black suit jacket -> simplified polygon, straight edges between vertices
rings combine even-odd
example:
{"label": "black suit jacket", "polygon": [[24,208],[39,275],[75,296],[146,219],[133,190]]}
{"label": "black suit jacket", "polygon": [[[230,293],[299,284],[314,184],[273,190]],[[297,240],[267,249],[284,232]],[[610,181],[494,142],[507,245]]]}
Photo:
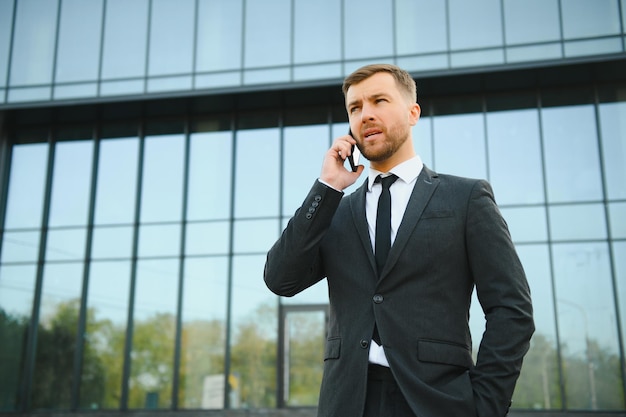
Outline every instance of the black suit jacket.
{"label": "black suit jacket", "polygon": [[[506,225],[495,203],[490,185],[485,181],[436,174],[425,166],[417,180],[384,269],[378,277],[365,214],[366,183],[347,197],[319,182],[315,183],[305,200],[268,254],[264,277],[268,288],[281,296],[293,296],[326,277],[329,286],[330,320],[324,356],[325,365],[317,415],[327,417],[362,417],[367,380],[369,342],[376,322],[392,373],[415,414],[421,417],[499,417],[507,414],[513,392],[534,327],[529,287]],[[474,287],[486,318],[486,330],[481,340],[476,365],[472,359],[472,342],[468,325],[470,301]]]}

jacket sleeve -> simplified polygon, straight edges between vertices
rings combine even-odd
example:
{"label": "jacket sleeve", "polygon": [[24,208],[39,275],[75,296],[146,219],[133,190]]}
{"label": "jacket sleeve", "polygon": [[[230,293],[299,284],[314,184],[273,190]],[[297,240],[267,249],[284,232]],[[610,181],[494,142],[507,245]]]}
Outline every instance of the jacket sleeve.
{"label": "jacket sleeve", "polygon": [[524,356],[529,349],[530,339],[534,331],[530,291],[523,268],[514,248],[507,226],[496,205],[490,185],[485,181],[478,181],[474,186],[468,206],[466,228],[467,249],[470,266],[476,286],[477,295],[486,318],[486,327],[480,344],[476,365],[470,373],[477,410],[478,417],[498,417],[507,415],[516,382],[519,376]]}
{"label": "jacket sleeve", "polygon": [[303,203],[291,219],[279,239],[268,252],[264,272],[264,279],[267,286],[271,291],[278,295],[291,297],[311,286],[325,277],[322,259],[320,255],[320,246],[329,228],[343,195],[344,194],[316,181]]}

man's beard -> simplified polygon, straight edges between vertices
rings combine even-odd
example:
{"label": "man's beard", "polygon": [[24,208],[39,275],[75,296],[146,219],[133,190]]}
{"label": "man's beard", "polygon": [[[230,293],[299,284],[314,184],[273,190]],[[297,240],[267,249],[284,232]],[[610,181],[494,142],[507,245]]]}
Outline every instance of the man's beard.
{"label": "man's beard", "polygon": [[365,142],[364,140],[357,145],[363,156],[369,161],[378,162],[386,160],[393,156],[401,146],[405,143],[409,136],[409,131],[399,127],[395,127],[389,131],[383,130],[383,134],[385,137],[384,143],[375,143],[376,147],[364,146]]}

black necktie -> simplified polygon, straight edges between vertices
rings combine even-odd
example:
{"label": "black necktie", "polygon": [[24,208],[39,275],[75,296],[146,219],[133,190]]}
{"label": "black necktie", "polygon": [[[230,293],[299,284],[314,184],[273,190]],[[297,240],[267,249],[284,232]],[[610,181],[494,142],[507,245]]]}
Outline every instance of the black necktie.
{"label": "black necktie", "polygon": [[381,182],[382,186],[382,191],[378,201],[378,206],[376,222],[375,243],[375,257],[379,276],[385,264],[391,245],[391,198],[389,188],[399,177],[392,174],[384,178],[380,176],[376,177],[375,182]]}

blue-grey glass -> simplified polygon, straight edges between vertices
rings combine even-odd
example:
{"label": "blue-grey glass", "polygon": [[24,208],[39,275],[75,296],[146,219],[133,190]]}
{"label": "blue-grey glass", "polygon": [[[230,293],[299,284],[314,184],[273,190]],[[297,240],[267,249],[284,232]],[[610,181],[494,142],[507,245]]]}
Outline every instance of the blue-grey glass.
{"label": "blue-grey glass", "polygon": [[[181,345],[180,386],[178,393],[179,407],[187,409],[224,409],[223,387],[225,382],[224,369],[224,360],[226,349],[226,321],[228,284],[228,257],[223,257],[185,259],[185,270],[183,288],[182,321],[182,337],[185,342]],[[207,390],[207,387],[217,388]],[[197,382],[204,381],[203,385]]]}
{"label": "blue-grey glass", "polygon": [[[60,359],[68,357],[68,352],[72,352],[75,348],[77,336],[76,332],[80,307],[80,302],[84,265],[78,263],[49,263],[45,265],[44,269],[41,305],[37,338],[37,345],[32,388],[32,408],[40,410],[70,409],[71,388],[73,379],[73,372],[72,359]],[[56,387],[52,391],[49,387]]]}
{"label": "blue-grey glass", "polygon": [[485,130],[483,114],[463,114],[459,115],[443,116],[434,117],[434,144],[435,166],[438,172],[478,178],[487,178],[486,163]]}
{"label": "blue-grey glass", "polygon": [[591,55],[598,55],[614,53],[621,53],[623,50],[622,40],[618,37],[611,38],[591,39],[586,40],[565,42],[564,49],[565,57],[571,57]]}
{"label": "blue-grey glass", "polygon": [[49,84],[52,80],[57,22],[57,0],[44,1],[32,0],[22,0],[17,3],[16,23],[15,22],[11,61],[10,85],[15,86],[41,84]]}
{"label": "blue-grey glass", "polygon": [[556,330],[555,324],[554,305],[548,245],[541,245],[520,245],[516,248],[521,261],[524,267],[533,299],[533,314],[535,322],[536,330],[531,340],[530,349],[526,356],[512,401],[518,409],[559,409],[561,403],[560,396]]}
{"label": "blue-grey glass", "polygon": [[445,0],[395,0],[395,24],[396,50],[398,55],[404,55],[439,52],[447,50],[448,34],[447,28],[446,5]]}
{"label": "blue-grey glass", "polygon": [[149,60],[148,69],[149,75],[159,75],[192,73],[193,67],[193,55],[195,19],[194,10],[194,0],[152,0],[151,15],[149,50]]}
{"label": "blue-grey glass", "polygon": [[244,68],[259,67],[264,67],[290,64],[291,58],[291,0],[275,0],[270,2],[263,0],[247,0],[245,10],[245,31]]}
{"label": "blue-grey glass", "polygon": [[76,98],[92,97],[97,95],[97,90],[98,86],[96,81],[93,82],[76,84],[62,85],[56,84],[53,89],[53,99],[58,100]]}
{"label": "blue-grey glass", "polygon": [[504,8],[505,37],[507,45],[513,45],[539,42],[558,41],[560,38],[560,27],[559,4],[559,0],[527,0],[523,1],[507,0],[503,2]]}
{"label": "blue-grey glass", "polygon": [[88,311],[86,326],[86,332],[81,380],[80,409],[117,409],[121,406],[120,401],[121,394],[125,336],[126,330],[130,284],[130,261],[116,262],[91,262],[90,271],[88,293],[86,302]]}
{"label": "blue-grey glass", "polygon": [[292,215],[301,204],[308,191],[320,174],[321,164],[325,153],[328,149],[330,131],[328,125],[311,125],[307,126],[289,127],[284,129],[283,172],[283,193],[282,214]]}
{"label": "blue-grey glass", "polygon": [[143,168],[141,208],[141,222],[168,221],[180,221],[182,212],[182,198],[184,171],[184,152],[185,143],[183,135],[148,136],[145,141]]}
{"label": "blue-grey glass", "polygon": [[131,356],[132,360],[129,384],[129,409],[167,409],[171,407],[172,383],[177,301],[178,293],[179,259],[165,259],[163,260],[138,260],[136,268],[136,293],[134,309],[133,335]]}
{"label": "blue-grey glass", "polygon": [[[231,372],[239,376],[240,389],[249,392],[245,404],[240,402],[230,405],[234,408],[271,408],[275,407],[276,392],[275,394],[276,367],[272,366],[264,368],[259,367],[258,363],[276,363],[276,352],[275,345],[277,337],[276,323],[278,323],[278,297],[269,292],[263,281],[262,273],[266,255],[246,256],[233,256],[231,313],[232,312],[230,348],[231,352]],[[248,346],[256,346],[255,355],[250,355]],[[253,389],[258,386],[267,387],[262,390]]]}
{"label": "blue-grey glass", "polygon": [[2,236],[2,251],[0,259],[1,263],[24,262],[37,262],[39,254],[40,232],[39,230],[35,231],[19,231],[13,232],[9,231],[5,231]]}
{"label": "blue-grey glass", "polygon": [[81,140],[79,141],[60,142],[56,143],[52,184],[49,225],[58,226],[86,225],[91,188],[92,166],[92,157],[94,145],[93,140]]}
{"label": "blue-grey glass", "polygon": [[[271,247],[278,237],[280,231],[280,227],[278,219],[271,219],[267,220],[235,220],[233,236],[234,242],[234,253],[266,253]],[[306,190],[304,195],[306,197]]]}
{"label": "blue-grey glass", "polygon": [[107,0],[106,5],[102,65],[102,78],[107,79],[129,77],[144,77],[146,70],[146,66],[148,15],[148,0]]}
{"label": "blue-grey glass", "polygon": [[563,35],[565,39],[591,37],[617,34],[621,33],[618,0],[569,0],[565,1],[561,1],[561,6],[563,26]]}
{"label": "blue-grey glass", "polygon": [[4,382],[0,386],[0,409],[10,412],[18,410],[18,401],[20,389],[21,376],[23,365],[28,326],[31,314],[35,280],[36,266],[32,265],[0,266],[0,327],[3,333],[2,350],[0,357],[0,381]]}
{"label": "blue-grey glass", "polygon": [[21,102],[51,100],[52,88],[49,86],[45,86],[43,87],[15,87],[8,89],[8,97],[7,102]]}
{"label": "blue-grey glass", "polygon": [[[508,225],[510,233],[515,244],[526,242],[543,242],[548,241],[546,213],[545,207],[541,206],[534,206],[532,207],[514,207],[508,208],[502,207],[501,210],[503,216]],[[496,198],[498,202],[500,201],[499,194],[496,189]]]}
{"label": "blue-grey glass", "polygon": [[620,366],[614,366],[619,362],[619,350],[612,279],[608,247],[607,242],[597,243],[588,243],[553,244],[553,251],[557,313],[562,355],[566,398],[569,409],[623,409],[624,400],[620,382],[621,378]]}
{"label": "blue-grey glass", "polygon": [[432,169],[434,167],[433,162],[433,151],[432,128],[432,118],[430,117],[421,116],[417,124],[412,128],[413,142],[414,148],[416,152],[420,157],[425,165]]}
{"label": "blue-grey glass", "polygon": [[504,64],[504,51],[501,47],[496,49],[485,49],[475,50],[456,52],[452,52],[450,59],[450,65],[453,67],[464,67],[481,65],[479,66],[489,65]]}
{"label": "blue-grey glass", "polygon": [[190,74],[185,76],[174,76],[153,78],[149,78],[147,82],[147,91],[152,93],[153,92],[162,92],[182,90],[187,90],[192,88],[192,77]]}
{"label": "blue-grey glass", "polygon": [[626,342],[624,339],[626,336],[626,241],[612,241],[613,263],[615,274],[614,278],[616,285],[617,298],[619,302],[618,308],[621,327],[622,343]]}
{"label": "blue-grey glass", "polygon": [[308,1],[294,1],[294,26],[293,30],[294,44],[294,64],[330,61],[337,61],[341,59],[341,2],[334,0],[326,0]]}
{"label": "blue-grey glass", "polygon": [[280,163],[279,130],[275,128],[260,129],[244,130],[237,132],[236,155],[235,196],[235,218],[252,217],[279,216],[279,171]]}
{"label": "blue-grey glass", "polygon": [[292,305],[296,305],[325,304],[329,303],[328,285],[326,280],[322,280],[298,294],[292,297],[285,297],[281,299],[281,304]]}
{"label": "blue-grey glass", "polygon": [[232,131],[221,131],[219,132],[205,132],[192,134],[190,140],[187,211],[187,221],[216,219],[226,219],[230,217],[232,184]]}
{"label": "blue-grey glass", "polygon": [[55,82],[69,82],[97,80],[100,64],[101,28],[102,24],[103,0],[86,1],[82,0],[63,0],[61,4],[61,14],[56,62]]}
{"label": "blue-grey glass", "polygon": [[557,59],[562,57],[563,54],[561,42],[554,42],[547,44],[541,44],[526,46],[508,47],[506,51],[507,63],[530,61],[538,60]]}
{"label": "blue-grey glass", "polygon": [[[394,53],[394,37],[393,6],[391,0],[344,0],[344,23],[344,59],[350,60],[361,59],[371,59],[375,57],[392,57]],[[375,25],[375,30],[371,29],[370,25]]]}
{"label": "blue-grey glass", "polygon": [[580,105],[578,106],[546,108],[541,111],[543,131],[543,141],[549,202],[568,202],[598,200],[602,199],[601,171],[599,161],[596,120],[593,105]]}
{"label": "blue-grey glass", "polygon": [[[13,12],[14,0],[0,0],[0,87],[5,87],[7,84],[7,79],[9,60],[9,54],[11,42],[11,36],[13,24]],[[0,103],[5,98],[1,97],[4,91],[0,91]]]}
{"label": "blue-grey glass", "polygon": [[99,225],[108,224],[115,224],[132,223],[135,215],[135,210],[138,156],[139,142],[138,138],[117,138],[115,139],[107,139],[100,141],[96,192],[95,215],[94,223]]}
{"label": "blue-grey glass", "polygon": [[291,77],[291,69],[285,65],[284,67],[259,69],[249,70],[245,70],[243,76],[243,83],[248,85],[251,84],[263,84],[285,82],[289,81]]}
{"label": "blue-grey glass", "polygon": [[607,192],[608,199],[626,199],[626,126],[623,121],[626,120],[626,102],[618,102],[614,103],[607,103],[599,105],[599,118],[602,143],[602,153],[605,172],[604,179],[605,177]]}
{"label": "blue-grey glass", "polygon": [[621,202],[617,203],[609,203],[609,218],[610,224],[611,238],[616,239],[626,239],[626,202]]}
{"label": "blue-grey glass", "polygon": [[214,222],[187,223],[186,229],[185,254],[194,256],[198,255],[219,254],[228,254],[230,246],[230,222],[226,221],[212,221]]}
{"label": "blue-grey glass", "polygon": [[48,261],[81,260],[85,257],[86,228],[72,228],[70,229],[50,229],[47,235],[45,259]]}
{"label": "blue-grey glass", "polygon": [[489,165],[490,179],[497,197],[499,204],[527,204],[540,203],[544,201],[544,192],[538,111],[534,109],[520,110],[493,112],[487,113],[487,131],[489,155]]}
{"label": "blue-grey glass", "polygon": [[550,225],[551,237],[554,241],[581,240],[588,239],[607,239],[607,233],[604,204],[575,204],[573,205],[559,205],[549,206]]}
{"label": "blue-grey glass", "polygon": [[241,68],[242,32],[243,9],[241,0],[224,1],[220,0],[199,0],[198,5],[197,27],[196,72],[229,70]]}
{"label": "blue-grey glass", "polygon": [[450,46],[452,50],[480,48],[499,46],[503,45],[503,32],[502,23],[501,4],[500,0],[477,0],[470,2],[463,0],[448,0],[449,14],[450,36]]}
{"label": "blue-grey glass", "polygon": [[119,227],[121,226],[112,226],[100,227],[96,226],[93,230],[91,257],[94,259],[110,259],[121,258],[126,259],[130,258],[132,254],[133,234],[133,227],[129,226]]}
{"label": "blue-grey glass", "polygon": [[175,256],[180,253],[181,243],[181,224],[168,224],[166,225],[143,225],[139,227],[138,257],[144,257]]}
{"label": "blue-grey glass", "polygon": [[48,153],[48,145],[44,143],[13,145],[12,150],[5,223],[4,227],[8,229],[15,228],[37,228],[41,226]]}

